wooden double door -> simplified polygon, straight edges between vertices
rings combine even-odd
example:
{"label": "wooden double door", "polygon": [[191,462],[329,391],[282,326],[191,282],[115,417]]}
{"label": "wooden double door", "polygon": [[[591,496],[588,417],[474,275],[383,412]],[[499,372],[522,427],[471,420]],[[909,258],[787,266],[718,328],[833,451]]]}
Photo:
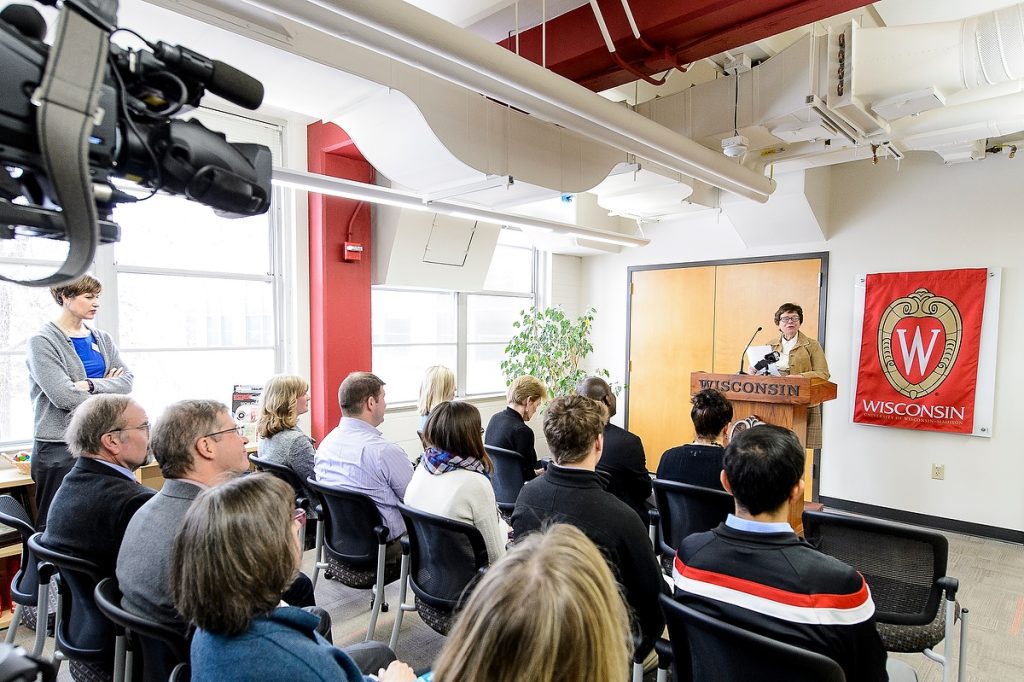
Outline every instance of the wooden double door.
{"label": "wooden double door", "polygon": [[629,307],[627,427],[643,439],[649,469],[655,472],[664,450],[692,441],[695,435],[690,416],[690,373],[696,371],[736,373],[740,369],[742,350],[758,325],[763,327],[754,340],[754,345],[768,344],[780,335],[772,315],[782,302],[799,303],[805,312],[801,332],[819,340],[826,278],[827,254],[807,254],[787,259],[631,268]]}

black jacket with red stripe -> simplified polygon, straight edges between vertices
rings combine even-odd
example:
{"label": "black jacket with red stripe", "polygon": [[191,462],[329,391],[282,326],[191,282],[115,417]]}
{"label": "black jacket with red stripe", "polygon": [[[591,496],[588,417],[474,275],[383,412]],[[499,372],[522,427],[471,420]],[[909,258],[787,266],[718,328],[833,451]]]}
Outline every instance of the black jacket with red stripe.
{"label": "black jacket with red stripe", "polygon": [[676,599],[711,616],[772,638],[823,654],[838,662],[851,682],[887,681],[886,654],[875,626],[873,602],[863,577],[848,565],[815,549],[792,532],[758,533],[734,529],[723,523],[715,530],[686,537],[677,553],[673,575]]}

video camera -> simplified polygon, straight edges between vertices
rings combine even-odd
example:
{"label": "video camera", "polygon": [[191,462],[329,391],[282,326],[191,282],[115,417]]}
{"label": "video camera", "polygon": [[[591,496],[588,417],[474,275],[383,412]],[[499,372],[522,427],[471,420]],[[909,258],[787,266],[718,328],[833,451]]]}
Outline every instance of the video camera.
{"label": "video camera", "polygon": [[[232,67],[183,47],[145,41],[150,50],[127,50],[108,41],[116,26],[117,0],[63,0],[52,47],[45,44],[46,24],[39,12],[31,5],[8,5],[0,15],[0,239],[26,235],[69,241],[67,260],[53,276],[17,283],[49,287],[79,278],[91,265],[98,243],[117,242],[121,228],[109,219],[115,204],[140,200],[112,183],[117,177],[157,191],[185,196],[231,218],[266,213],[270,203],[271,153],[265,145],[226,142],[224,135],[208,129],[195,120],[183,121],[170,118],[196,107],[207,90],[249,110],[259,108],[264,95],[262,83]],[[43,4],[56,4],[56,0],[38,0]]]}

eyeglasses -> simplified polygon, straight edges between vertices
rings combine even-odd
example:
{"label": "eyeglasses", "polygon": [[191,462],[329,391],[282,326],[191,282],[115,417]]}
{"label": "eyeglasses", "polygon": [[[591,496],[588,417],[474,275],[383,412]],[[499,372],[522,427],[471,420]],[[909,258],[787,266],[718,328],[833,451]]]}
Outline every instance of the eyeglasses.
{"label": "eyeglasses", "polygon": [[307,522],[307,515],[305,510],[301,508],[296,508],[293,513],[293,520],[298,522],[300,527],[305,527]]}
{"label": "eyeglasses", "polygon": [[233,427],[204,435],[200,437],[210,437],[223,434],[234,431],[238,436],[243,437],[245,434],[245,425],[237,425]]}
{"label": "eyeglasses", "polygon": [[780,323],[799,323],[800,321],[799,316],[782,316],[778,319]]}
{"label": "eyeglasses", "polygon": [[116,429],[106,432],[107,433],[113,433],[126,431],[133,430],[143,430],[149,433],[151,426],[149,422],[145,422],[140,425],[132,427],[124,427]]}

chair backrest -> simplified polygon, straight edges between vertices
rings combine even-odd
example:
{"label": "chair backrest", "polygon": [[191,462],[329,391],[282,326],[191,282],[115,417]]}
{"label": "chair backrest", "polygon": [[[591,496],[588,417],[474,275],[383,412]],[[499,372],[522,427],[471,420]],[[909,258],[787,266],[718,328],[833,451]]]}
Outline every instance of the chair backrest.
{"label": "chair backrest", "polygon": [[144,678],[147,682],[166,681],[177,664],[189,661],[189,644],[184,633],[185,625],[179,630],[124,610],[121,606],[122,595],[115,577],[108,577],[100,581],[95,587],[94,598],[97,606],[101,613],[114,623],[129,631],[140,646],[142,653]]}
{"label": "chair backrest", "polygon": [[[722,621],[678,603],[666,595],[660,595],[659,599],[665,616],[673,651],[674,662],[679,680],[755,680],[759,682],[845,682],[845,675],[838,663],[824,655],[769,638]],[[685,674],[689,666],[692,677]]]}
{"label": "chair backrest", "polygon": [[258,470],[270,473],[289,484],[293,488],[297,500],[305,500],[307,496],[306,489],[298,475],[288,466],[274,462],[261,458],[254,454],[249,454],[248,459]]}
{"label": "chair backrest", "polygon": [[400,504],[399,509],[407,525],[410,547],[410,585],[417,596],[432,606],[449,611],[455,610],[467,589],[488,565],[488,556],[485,542],[479,530],[472,525],[425,512]]}
{"label": "chair backrest", "polygon": [[803,515],[804,534],[807,540],[821,551],[850,565],[862,574],[869,587],[876,608],[875,619],[880,622],[903,625],[925,625],[935,619],[942,597],[942,588],[937,581],[946,575],[948,555],[948,539],[938,532],[877,519],[818,511],[805,511]]}
{"label": "chair backrest", "polygon": [[113,651],[115,636],[113,624],[98,610],[94,598],[95,587],[102,577],[98,566],[92,562],[50,548],[42,544],[40,540],[42,533],[37,533],[29,538],[29,548],[39,562],[49,562],[57,568],[60,578],[60,590],[63,606],[62,618],[56,633],[58,648],[70,658],[91,661],[105,661]]}
{"label": "chair backrest", "polygon": [[494,469],[490,478],[494,490],[497,503],[504,505],[514,505],[524,484],[524,480],[522,467],[523,457],[517,452],[491,445],[485,445],[485,449],[492,461]]}
{"label": "chair backrest", "polygon": [[27,540],[36,532],[34,528],[28,514],[21,504],[10,495],[0,495],[0,522],[17,530],[22,540],[21,566],[13,578],[11,585],[11,597],[14,602],[26,606],[36,606],[38,599],[38,582],[37,563],[30,551]]}
{"label": "chair backrest", "polygon": [[307,485],[320,499],[323,511],[324,535],[324,550],[336,559],[353,567],[372,570],[376,568],[379,544],[386,542],[389,532],[374,501],[368,495],[339,487],[329,486],[308,478]]}
{"label": "chair backrest", "polygon": [[708,531],[716,527],[728,517],[735,509],[733,496],[723,491],[670,481],[655,479],[653,485],[657,507],[660,517],[660,530],[659,543],[662,554],[674,555],[684,538],[693,533]]}

